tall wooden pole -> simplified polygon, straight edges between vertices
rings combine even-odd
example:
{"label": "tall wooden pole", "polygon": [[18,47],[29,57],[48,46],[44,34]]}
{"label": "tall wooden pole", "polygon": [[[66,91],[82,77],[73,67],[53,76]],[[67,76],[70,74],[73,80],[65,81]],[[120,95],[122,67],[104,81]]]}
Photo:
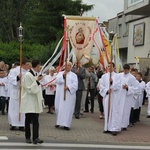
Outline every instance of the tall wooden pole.
{"label": "tall wooden pole", "polygon": [[[66,35],[67,33],[66,42],[66,48],[65,53],[66,51],[65,55],[66,53],[65,60],[65,70],[66,72],[68,58],[68,48],[69,40],[69,36],[68,31],[69,33],[69,27],[66,27]],[[66,90],[64,88],[64,100],[66,100]],[[66,74],[65,76],[64,83],[64,87],[66,87]]]}
{"label": "tall wooden pole", "polygon": [[[18,32],[19,36],[18,34],[19,38],[20,44],[20,78],[19,91],[19,108],[20,110],[21,99],[22,85],[22,49],[23,35],[23,30],[22,23],[20,23],[20,27],[18,29],[19,34]],[[21,119],[21,114],[19,110],[19,122]]]}
{"label": "tall wooden pole", "polygon": [[[111,82],[110,81],[112,77],[112,66],[113,52],[113,45],[112,41],[114,36],[114,34],[112,31],[109,35],[109,39],[111,46],[110,60],[111,58],[110,62],[111,64],[110,68],[111,66],[110,70],[109,83],[109,89],[110,91]],[[108,102],[108,114],[107,123],[109,121],[110,109],[110,105],[111,93],[109,93]]]}

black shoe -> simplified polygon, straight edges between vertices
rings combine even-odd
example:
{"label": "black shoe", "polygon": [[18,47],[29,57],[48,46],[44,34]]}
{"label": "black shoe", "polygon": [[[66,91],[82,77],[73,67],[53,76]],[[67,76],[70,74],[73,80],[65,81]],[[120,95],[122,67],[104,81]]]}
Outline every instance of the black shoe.
{"label": "black shoe", "polygon": [[64,129],[68,131],[71,129],[69,127],[65,127],[64,125]]}
{"label": "black shoe", "polygon": [[79,119],[79,116],[75,116],[76,119]]}
{"label": "black shoe", "polygon": [[41,140],[38,138],[34,140],[33,139],[33,144],[34,144],[41,143],[39,144],[43,143],[43,140]]}
{"label": "black shoe", "polygon": [[60,125],[55,125],[55,128],[58,128],[59,126]]}
{"label": "black shoe", "polygon": [[5,115],[5,112],[2,112],[2,115]]}
{"label": "black shoe", "polygon": [[95,113],[93,112],[95,111],[91,110],[90,109],[91,113]]}
{"label": "black shoe", "polygon": [[15,130],[17,128],[15,126],[11,126],[10,129],[11,130]]}
{"label": "black shoe", "polygon": [[122,128],[122,131],[127,131],[127,128]]}
{"label": "black shoe", "polygon": [[32,143],[31,139],[26,139],[26,143]]}
{"label": "black shoe", "polygon": [[115,131],[113,131],[111,132],[113,136],[116,136],[117,134],[117,132]]}
{"label": "black shoe", "polygon": [[25,128],[23,127],[19,127],[19,130],[24,132],[25,130]]}
{"label": "black shoe", "polygon": [[87,113],[90,111],[88,110],[83,111],[86,113]]}
{"label": "black shoe", "polygon": [[148,118],[150,118],[150,116],[145,117]]}
{"label": "black shoe", "polygon": [[108,131],[103,131],[103,133],[110,133],[110,131],[106,130]]}

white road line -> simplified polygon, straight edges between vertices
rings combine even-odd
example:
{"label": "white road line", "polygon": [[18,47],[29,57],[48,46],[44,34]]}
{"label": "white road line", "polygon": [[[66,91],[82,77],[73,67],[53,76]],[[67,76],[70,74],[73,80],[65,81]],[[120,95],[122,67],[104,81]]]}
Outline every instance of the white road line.
{"label": "white road line", "polygon": [[5,136],[0,136],[0,140],[7,140],[9,139]]}
{"label": "white road line", "polygon": [[150,150],[150,146],[135,146],[131,145],[133,146],[125,145],[106,145],[90,144],[75,144],[59,143],[46,143],[34,145],[34,144],[21,143],[5,142],[0,142],[0,146],[7,146],[7,148],[11,146],[15,146],[16,147],[20,146],[23,147],[29,147],[34,146],[32,147],[39,146],[42,148],[47,147],[59,147],[64,148],[62,147],[71,148],[69,147],[76,148],[106,148],[121,149],[129,149],[136,150],[140,149],[145,150]]}

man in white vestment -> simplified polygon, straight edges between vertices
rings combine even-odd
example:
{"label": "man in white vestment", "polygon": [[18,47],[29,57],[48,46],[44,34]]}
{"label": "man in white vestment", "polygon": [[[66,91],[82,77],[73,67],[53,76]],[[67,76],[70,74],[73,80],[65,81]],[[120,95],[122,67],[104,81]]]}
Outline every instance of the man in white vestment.
{"label": "man in white vestment", "polygon": [[25,57],[22,61],[22,67],[21,72],[22,72],[20,75],[20,66],[18,66],[12,70],[11,69],[11,73],[8,75],[9,85],[10,90],[9,92],[10,96],[8,112],[8,119],[9,123],[11,126],[10,130],[15,130],[17,126],[18,128],[19,126],[19,130],[24,131],[25,121],[25,114],[20,114],[20,120],[19,117],[19,103],[20,99],[19,101],[20,84],[20,77],[23,81],[24,76],[28,70],[29,68],[29,62]]}
{"label": "man in white vestment", "polygon": [[117,135],[117,132],[121,131],[118,120],[119,120],[119,99],[115,98],[117,97],[118,90],[120,89],[120,82],[117,78],[117,74],[114,71],[114,67],[115,67],[114,63],[111,63],[111,61],[108,65],[108,70],[109,72],[103,75],[102,76],[101,81],[99,86],[100,92],[100,94],[103,98],[104,113],[105,119],[104,128],[104,132],[102,133],[112,133],[113,136]]}
{"label": "man in white vestment", "polygon": [[33,133],[32,136],[33,144],[42,143],[43,143],[43,140],[39,139],[39,114],[43,111],[42,104],[43,97],[42,94],[42,90],[40,82],[43,77],[42,75],[38,75],[38,74],[40,71],[40,64],[39,60],[33,60],[32,63],[32,68],[26,74],[24,77],[22,87],[22,98],[20,107],[20,111],[21,113],[25,113],[25,133],[26,143],[32,143],[31,138],[31,132],[30,125],[32,121],[32,127],[33,125],[32,132]]}
{"label": "man in white vestment", "polygon": [[120,121],[120,125],[122,129],[122,130],[126,131],[129,124],[129,120],[130,116],[131,108],[133,102],[133,98],[135,91],[135,85],[136,79],[130,72],[130,66],[127,64],[126,63],[123,67],[124,71],[121,73],[119,73],[119,77],[121,82],[121,87],[118,95],[118,99],[120,99],[119,107],[120,109],[119,115]]}
{"label": "man in white vestment", "polygon": [[[63,71],[59,72],[56,78],[56,88],[55,103],[56,121],[56,126],[54,127],[58,128],[59,126],[63,126],[65,130],[70,130],[70,128],[73,116],[76,100],[76,92],[78,88],[78,79],[76,74],[72,72],[71,73],[72,63],[68,61],[65,70],[66,71]],[[66,86],[65,83],[65,79],[66,81]],[[65,97],[64,95],[65,93]]]}

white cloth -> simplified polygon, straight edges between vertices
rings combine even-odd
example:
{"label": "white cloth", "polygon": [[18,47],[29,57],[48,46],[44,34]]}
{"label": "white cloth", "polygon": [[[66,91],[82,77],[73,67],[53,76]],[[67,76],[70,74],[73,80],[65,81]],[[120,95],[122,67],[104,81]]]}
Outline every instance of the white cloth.
{"label": "white cloth", "polygon": [[69,127],[71,126],[72,119],[75,105],[76,99],[76,92],[78,88],[78,82],[77,75],[71,71],[67,73],[66,78],[66,86],[70,89],[66,91],[66,98],[64,101],[64,86],[63,71],[61,72],[59,72],[56,78],[56,90],[55,101],[55,105],[56,119],[56,125],[59,125]]}
{"label": "white cloth", "polygon": [[5,85],[0,86],[0,96],[7,97],[8,95],[7,96],[8,86],[8,81],[7,77],[2,77],[4,78],[0,78],[0,84],[4,83],[3,84]]}
{"label": "white cloth", "polygon": [[[8,76],[9,83],[11,84],[9,84],[10,92],[9,90],[10,96],[9,104],[8,113],[8,118],[9,124],[13,125],[11,126],[23,127],[25,124],[25,114],[20,114],[20,121],[19,118],[19,95],[20,87],[19,89],[20,81],[17,81],[17,77],[20,73],[20,66],[19,66],[15,68],[14,68]],[[22,79],[23,79],[25,74],[27,71],[23,69],[22,70]]]}
{"label": "white cloth", "polygon": [[148,99],[148,106],[147,111],[147,115],[150,116],[150,80],[146,85],[146,91]]}
{"label": "white cloth", "polygon": [[36,79],[37,81],[37,76],[32,76],[34,75],[30,73],[32,72],[27,72],[25,76],[23,81],[22,88],[22,97],[20,109],[20,112],[25,113],[41,113],[43,111],[42,104],[43,97],[42,94],[42,90],[41,85],[38,85]]}
{"label": "white cloth", "polygon": [[[120,124],[121,128],[127,128],[129,124],[129,120],[131,108],[133,104],[133,96],[135,92],[135,84],[136,80],[134,76],[130,73],[126,74],[122,73],[118,73],[120,74],[118,75],[120,79],[121,83],[121,87],[117,98],[120,99],[119,106],[120,110],[119,112]],[[123,84],[124,85],[126,84],[128,86],[128,90],[122,88]]]}
{"label": "white cloth", "polygon": [[[103,98],[104,113],[105,117],[104,131],[119,131],[121,130],[119,122],[118,123],[119,117],[119,109],[118,102],[119,104],[119,99],[115,98],[117,97],[118,90],[120,89],[120,85],[117,74],[114,72],[113,71],[111,77],[113,80],[113,82],[111,86],[108,84],[110,84],[109,79],[110,81],[110,74],[109,72],[105,74],[103,74],[101,79],[99,83],[101,84],[99,86],[100,92],[99,92],[100,94]],[[112,91],[110,95],[110,107],[109,120],[108,117],[108,112],[109,98],[109,94],[107,94],[107,91],[110,89],[108,88],[112,89]]]}
{"label": "white cloth", "polygon": [[142,107],[143,100],[144,94],[144,92],[146,85],[144,81],[142,81],[138,84],[140,84],[140,91],[141,93],[139,97],[139,107]]}
{"label": "white cloth", "polygon": [[54,95],[56,90],[56,86],[55,88],[56,82],[56,75],[55,73],[52,77],[49,73],[49,75],[44,76],[44,84],[48,84],[46,83],[51,82],[49,84],[45,86],[45,94],[48,95]]}
{"label": "white cloth", "polygon": [[141,94],[140,86],[139,81],[135,80],[134,87],[134,92],[132,102],[132,108],[135,109],[139,109],[139,97]]}

